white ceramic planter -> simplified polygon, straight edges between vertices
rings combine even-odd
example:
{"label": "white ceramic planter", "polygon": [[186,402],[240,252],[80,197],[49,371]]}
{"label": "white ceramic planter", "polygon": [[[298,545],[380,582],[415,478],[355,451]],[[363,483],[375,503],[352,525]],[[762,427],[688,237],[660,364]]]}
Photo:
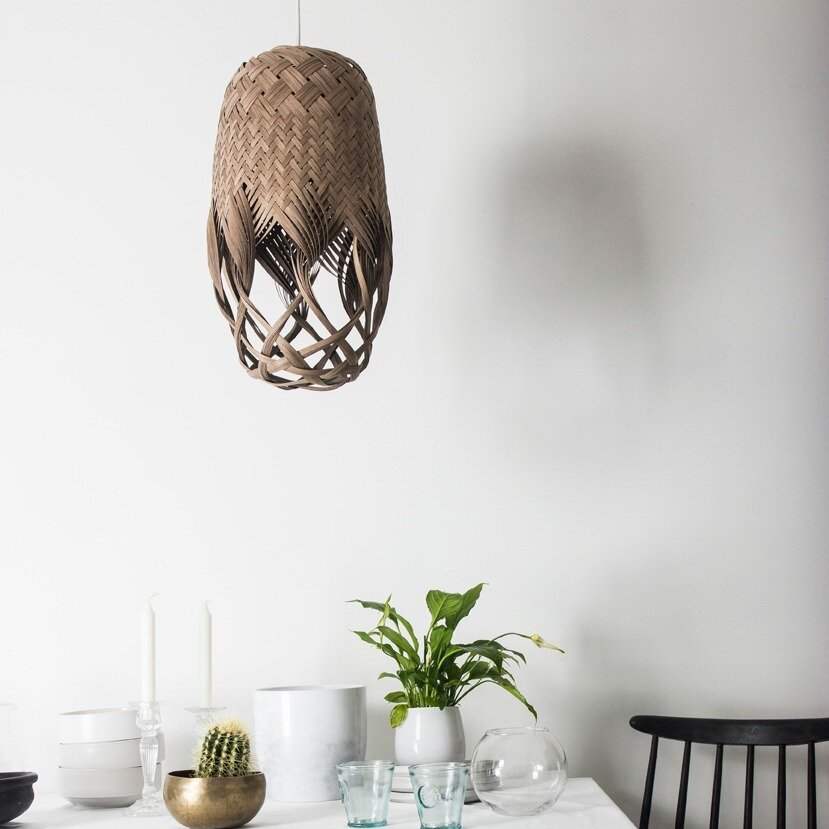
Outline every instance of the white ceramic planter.
{"label": "white ceramic planter", "polygon": [[339,799],[336,764],[343,761],[365,759],[367,732],[366,707],[366,690],[364,686],[287,686],[261,689],[254,692],[255,749],[260,769],[266,775],[268,799],[287,802],[309,802]]}
{"label": "white ceramic planter", "polygon": [[410,708],[404,722],[394,730],[395,742],[395,758],[398,765],[452,761],[462,761],[466,759],[466,745],[460,709],[455,706],[443,708]]}

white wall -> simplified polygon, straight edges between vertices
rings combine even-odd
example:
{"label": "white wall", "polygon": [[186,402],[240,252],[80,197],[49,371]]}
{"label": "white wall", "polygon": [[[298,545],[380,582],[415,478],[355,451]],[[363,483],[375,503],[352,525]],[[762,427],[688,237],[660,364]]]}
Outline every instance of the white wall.
{"label": "white wall", "polygon": [[[520,684],[568,749],[574,774],[594,776],[632,816],[637,813],[649,741],[626,726],[634,713],[752,716],[825,715],[829,673],[826,597],[827,402],[827,5],[819,1],[389,2],[305,0],[304,40],[352,55],[367,70],[377,95],[395,234],[395,266],[389,310],[368,372],[354,385],[330,395],[283,394],[245,378],[212,296],[203,241],[215,125],[224,86],[241,60],[294,37],[291,2],[21,2],[4,2],[0,33],[3,299],[0,305],[2,409],[0,695],[21,705],[28,764],[54,785],[55,711],[125,703],[138,691],[137,620],[142,599],[159,589],[160,668],[173,767],[187,764],[189,717],[181,708],[195,701],[196,607],[206,596],[216,600],[216,698],[246,715],[252,687],[275,683],[349,681],[370,683],[373,754],[389,754],[379,659],[348,632],[371,621],[346,598],[394,596],[417,616],[426,588],[491,584],[465,631],[470,637],[510,628],[540,632],[569,649],[565,659],[534,651]],[[469,699],[464,712],[472,745],[485,727],[528,721],[516,702],[494,690]],[[659,819],[670,820],[676,785],[667,772],[659,777]],[[693,767],[698,788],[707,803],[707,760]],[[829,810],[825,762],[820,797]]]}

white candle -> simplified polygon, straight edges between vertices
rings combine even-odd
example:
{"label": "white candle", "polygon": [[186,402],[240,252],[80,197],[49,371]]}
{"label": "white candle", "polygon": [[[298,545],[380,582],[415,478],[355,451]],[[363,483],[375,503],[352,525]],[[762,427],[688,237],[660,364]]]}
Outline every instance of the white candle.
{"label": "white candle", "polygon": [[142,612],[141,621],[141,702],[156,702],[156,697],[155,613],[152,604],[152,600],[156,594],[152,595],[148,600]]}
{"label": "white candle", "polygon": [[212,692],[212,615],[209,602],[205,601],[199,619],[199,706],[203,708],[212,708],[213,701]]}

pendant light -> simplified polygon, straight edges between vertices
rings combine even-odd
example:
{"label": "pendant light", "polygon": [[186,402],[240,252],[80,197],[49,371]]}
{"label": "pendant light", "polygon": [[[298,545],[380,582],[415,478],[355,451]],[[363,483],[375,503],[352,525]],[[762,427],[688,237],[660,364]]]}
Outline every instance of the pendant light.
{"label": "pendant light", "polygon": [[333,390],[357,378],[369,362],[373,344],[386,307],[392,267],[392,233],[386,193],[383,159],[373,93],[364,72],[353,60],[331,51],[298,45],[277,47],[243,63],[228,84],[221,111],[214,157],[211,207],[207,225],[208,261],[218,305],[231,330],[239,359],[249,375],[284,389]]}

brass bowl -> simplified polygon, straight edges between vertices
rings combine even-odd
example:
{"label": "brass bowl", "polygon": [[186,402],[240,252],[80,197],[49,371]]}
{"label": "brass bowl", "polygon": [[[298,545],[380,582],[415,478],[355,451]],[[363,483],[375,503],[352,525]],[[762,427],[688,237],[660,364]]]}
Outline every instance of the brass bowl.
{"label": "brass bowl", "polygon": [[256,816],[264,803],[266,786],[264,773],[258,772],[243,776],[196,778],[192,769],[169,772],[165,779],[163,791],[164,800],[170,813],[176,821],[190,829],[233,829],[244,826]]}

